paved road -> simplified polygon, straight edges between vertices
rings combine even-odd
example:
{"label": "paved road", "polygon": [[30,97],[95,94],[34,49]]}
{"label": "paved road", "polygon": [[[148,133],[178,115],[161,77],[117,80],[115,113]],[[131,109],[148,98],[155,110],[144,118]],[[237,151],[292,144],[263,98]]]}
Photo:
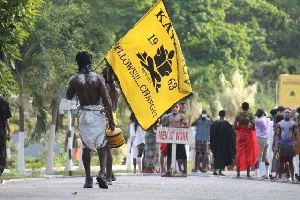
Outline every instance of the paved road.
{"label": "paved road", "polygon": [[208,174],[189,174],[188,178],[176,177],[166,178],[155,175],[149,175],[117,174],[117,179],[109,189],[101,189],[94,183],[94,188],[88,189],[83,189],[84,177],[74,177],[52,178],[34,179],[12,180],[6,182],[0,185],[0,199],[62,199],[82,199],[90,200],[94,199],[125,200],[133,199],[152,200],[169,200],[178,199],[182,200],[197,199],[235,199],[239,200],[272,199],[299,199],[300,191],[300,184],[283,183],[279,182],[273,182],[269,180],[248,180],[243,173],[241,179],[237,179],[232,175],[225,177],[218,177]]}

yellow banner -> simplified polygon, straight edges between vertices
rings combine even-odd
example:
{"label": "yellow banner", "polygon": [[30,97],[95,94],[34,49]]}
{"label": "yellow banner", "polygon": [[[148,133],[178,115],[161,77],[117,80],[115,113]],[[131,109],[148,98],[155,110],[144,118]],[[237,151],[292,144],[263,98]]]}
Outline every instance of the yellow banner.
{"label": "yellow banner", "polygon": [[300,76],[298,75],[289,75],[283,74],[279,76],[279,104],[277,105],[290,108],[298,108],[300,105]]}
{"label": "yellow banner", "polygon": [[116,44],[112,48],[105,57],[107,61],[112,67],[120,83],[121,89],[137,119],[143,129],[147,129],[168,109],[174,104],[190,94],[192,91],[185,61],[181,49],[180,44],[164,4],[162,0],[159,0],[133,28]]}

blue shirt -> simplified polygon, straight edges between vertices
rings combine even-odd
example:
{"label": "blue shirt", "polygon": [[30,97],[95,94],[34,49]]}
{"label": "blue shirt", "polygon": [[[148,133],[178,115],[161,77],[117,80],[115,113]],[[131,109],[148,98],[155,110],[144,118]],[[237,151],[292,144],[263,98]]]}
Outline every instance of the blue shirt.
{"label": "blue shirt", "polygon": [[211,120],[207,118],[204,120],[203,120],[200,118],[196,123],[196,131],[195,140],[198,141],[209,141],[210,139],[210,128],[212,124],[212,122]]}

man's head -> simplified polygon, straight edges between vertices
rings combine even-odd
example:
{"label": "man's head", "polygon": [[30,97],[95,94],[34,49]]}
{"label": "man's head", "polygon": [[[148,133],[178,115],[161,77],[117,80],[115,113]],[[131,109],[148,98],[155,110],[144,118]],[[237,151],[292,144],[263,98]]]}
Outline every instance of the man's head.
{"label": "man's head", "polygon": [[300,114],[300,108],[299,106],[296,110],[297,113]]}
{"label": "man's head", "polygon": [[176,114],[180,111],[181,107],[180,103],[175,103],[172,107],[172,113],[175,114]]}
{"label": "man's head", "polygon": [[249,110],[249,103],[245,102],[243,102],[241,108],[243,108],[241,109],[245,111]]}
{"label": "man's head", "polygon": [[79,53],[77,54],[75,60],[77,63],[78,67],[78,71],[79,73],[83,73],[87,72],[92,71],[91,67],[92,63],[92,55],[85,51],[81,52],[77,52]]}
{"label": "man's head", "polygon": [[259,118],[263,116],[266,116],[265,112],[263,108],[258,108],[255,115],[256,116]]}
{"label": "man's head", "polygon": [[285,109],[283,106],[279,106],[277,109],[277,114],[283,114],[283,113]]}
{"label": "man's head", "polygon": [[290,119],[292,115],[292,112],[290,108],[285,108],[283,112],[284,118],[286,119]]}
{"label": "man's head", "polygon": [[273,108],[270,112],[270,114],[274,117],[277,113],[277,108]]}
{"label": "man's head", "polygon": [[207,117],[207,111],[206,110],[202,110],[201,117],[202,119],[206,119]]}
{"label": "man's head", "polygon": [[184,115],[186,113],[187,107],[186,103],[182,102],[180,103],[181,105],[181,111]]}
{"label": "man's head", "polygon": [[220,111],[219,112],[219,116],[221,117],[225,117],[225,112],[226,111],[222,110]]}

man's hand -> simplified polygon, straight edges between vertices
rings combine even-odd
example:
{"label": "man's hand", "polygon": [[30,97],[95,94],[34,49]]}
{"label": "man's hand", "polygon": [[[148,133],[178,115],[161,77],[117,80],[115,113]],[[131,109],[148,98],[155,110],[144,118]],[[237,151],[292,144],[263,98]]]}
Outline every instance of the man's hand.
{"label": "man's hand", "polygon": [[276,153],[278,150],[279,149],[275,146],[272,147],[273,153]]}
{"label": "man's hand", "polygon": [[10,141],[12,138],[10,131],[7,136],[7,141]]}
{"label": "man's hand", "polygon": [[295,147],[294,146],[293,150],[296,156],[297,149],[299,148]]}
{"label": "man's hand", "polygon": [[115,129],[115,125],[114,121],[110,121],[109,123],[109,127],[111,131],[114,131]]}

